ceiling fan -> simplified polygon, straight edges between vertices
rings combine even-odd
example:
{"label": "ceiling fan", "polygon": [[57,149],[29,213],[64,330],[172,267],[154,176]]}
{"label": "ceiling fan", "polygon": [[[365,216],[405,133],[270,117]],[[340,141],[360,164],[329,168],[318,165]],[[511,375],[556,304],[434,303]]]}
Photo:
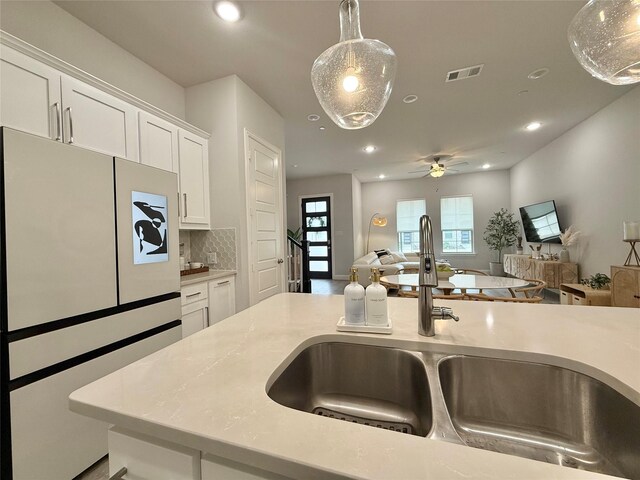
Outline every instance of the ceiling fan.
{"label": "ceiling fan", "polygon": [[430,165],[428,170],[419,170],[407,172],[411,174],[416,173],[424,173],[423,177],[429,175],[434,178],[438,178],[442,176],[447,172],[459,172],[449,167],[454,166],[458,166],[467,165],[467,162],[460,162],[450,165],[443,163],[450,161],[453,157],[453,155],[447,154],[434,154],[419,160],[426,162],[433,161]]}

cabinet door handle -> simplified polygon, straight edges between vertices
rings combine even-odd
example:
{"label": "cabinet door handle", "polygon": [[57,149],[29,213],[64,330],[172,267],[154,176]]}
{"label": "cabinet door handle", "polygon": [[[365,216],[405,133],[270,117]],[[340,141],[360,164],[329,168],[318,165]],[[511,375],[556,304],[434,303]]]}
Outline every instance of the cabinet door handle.
{"label": "cabinet door handle", "polygon": [[113,476],[109,477],[109,480],[118,480],[122,479],[127,472],[127,468],[126,467],[122,467],[121,469],[116,472]]}
{"label": "cabinet door handle", "polygon": [[202,292],[197,292],[195,293],[186,295],[186,298],[190,298],[192,297],[201,295]]}
{"label": "cabinet door handle", "polygon": [[640,299],[640,296],[638,295],[634,295],[634,298],[639,299]]}
{"label": "cabinet door handle", "polygon": [[280,264],[284,263],[284,260],[281,258],[277,260],[277,263]]}
{"label": "cabinet door handle", "polygon": [[205,307],[206,311],[206,326],[209,327],[210,325],[209,311],[209,307],[207,306]]}
{"label": "cabinet door handle", "polygon": [[55,140],[57,141],[61,141],[62,139],[62,130],[61,121],[62,123],[61,115],[60,102],[55,102],[54,104],[55,108],[56,126],[56,135]]}
{"label": "cabinet door handle", "polygon": [[178,211],[178,215],[179,219],[181,217],[180,208],[180,195],[181,194],[177,193],[177,199]]}
{"label": "cabinet door handle", "polygon": [[73,124],[72,113],[72,109],[71,107],[67,107],[69,122],[69,138],[68,143],[71,144],[74,142],[74,135]]}
{"label": "cabinet door handle", "polygon": [[187,194],[185,193],[183,193],[184,203],[184,217],[186,218],[188,215],[188,207]]}
{"label": "cabinet door handle", "polygon": [[230,281],[228,280],[220,282],[218,282],[217,285],[220,286],[225,285],[230,283]]}

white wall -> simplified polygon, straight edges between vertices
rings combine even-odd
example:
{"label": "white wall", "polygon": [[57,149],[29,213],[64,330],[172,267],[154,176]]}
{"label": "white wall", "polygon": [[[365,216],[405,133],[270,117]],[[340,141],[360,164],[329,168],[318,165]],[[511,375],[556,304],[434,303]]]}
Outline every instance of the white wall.
{"label": "white wall", "polygon": [[[281,150],[284,170],[284,122],[281,116],[257,95],[235,74],[227,77],[191,87],[186,89],[186,120],[212,134],[209,149],[209,162],[211,197],[211,223],[214,228],[236,228],[237,253],[236,306],[237,312],[250,306],[249,283],[249,251],[247,243],[247,217],[244,148],[244,128]],[[285,197],[283,193],[282,203],[284,207]],[[286,234],[283,234],[283,249]]]}
{"label": "white wall", "polygon": [[353,186],[351,174],[339,174],[335,175],[300,179],[287,181],[287,208],[288,228],[295,230],[300,226],[301,206],[300,197],[314,195],[333,194],[332,217],[333,227],[332,250],[334,268],[333,273],[333,279],[345,278],[349,271],[354,259],[354,211],[352,191]]}
{"label": "white wall", "polygon": [[362,189],[361,182],[354,176],[352,176],[352,191],[353,213],[353,255],[355,259],[361,256],[361,253],[364,249],[364,241],[362,227]]}
{"label": "white wall", "polygon": [[[398,200],[415,199],[422,198],[426,199],[427,213],[431,218],[434,230],[434,241],[437,258],[448,258],[456,267],[488,270],[490,261],[495,259],[482,239],[483,233],[491,215],[503,207],[509,209],[510,201],[509,170],[501,170],[446,176],[436,179],[429,177],[417,179],[366,183],[362,184],[362,228],[365,244],[371,216],[377,212],[389,219],[386,227],[372,227],[369,250],[384,248],[397,249],[396,204]],[[472,195],[474,202],[474,236],[475,254],[443,254],[440,226],[440,197],[456,195]]]}
{"label": "white wall", "polygon": [[185,93],[182,87],[106,38],[50,1],[0,1],[0,28],[5,31],[143,100],[180,118],[185,119]]}
{"label": "white wall", "polygon": [[[610,265],[622,265],[628,252],[628,245],[622,242],[622,224],[624,220],[640,220],[640,86],[632,90],[512,168],[511,173],[511,209],[530,204],[552,199],[556,201],[561,226],[565,228],[572,224],[584,234],[577,247],[570,247],[571,259],[580,263],[580,277],[586,277],[598,272],[610,274]],[[553,246],[554,251],[559,251],[560,246]]]}

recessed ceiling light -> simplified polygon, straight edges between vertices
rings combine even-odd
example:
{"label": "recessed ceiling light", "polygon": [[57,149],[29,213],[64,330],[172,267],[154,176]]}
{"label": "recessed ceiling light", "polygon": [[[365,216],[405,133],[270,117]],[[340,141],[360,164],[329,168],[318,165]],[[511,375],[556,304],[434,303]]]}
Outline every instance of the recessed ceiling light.
{"label": "recessed ceiling light", "polygon": [[376,149],[376,147],[372,145],[365,146],[363,150],[367,153],[373,153]]}
{"label": "recessed ceiling light", "polygon": [[223,20],[227,22],[233,23],[238,21],[241,17],[241,11],[239,6],[234,2],[225,0],[215,2],[214,9],[217,15]]}
{"label": "recessed ceiling light", "polygon": [[385,175],[383,174],[381,174],[377,177],[380,179],[384,179],[385,177]]}
{"label": "recessed ceiling light", "polygon": [[307,119],[312,122],[318,121],[320,119],[319,115],[315,114],[312,114],[308,115]]}
{"label": "recessed ceiling light", "polygon": [[418,100],[418,96],[414,94],[409,94],[403,98],[403,102],[407,104],[413,103]]}
{"label": "recessed ceiling light", "polygon": [[547,68],[542,68],[535,70],[528,74],[528,78],[534,80],[536,80],[543,77],[544,76],[548,73],[549,73],[549,69]]}
{"label": "recessed ceiling light", "polygon": [[534,131],[540,128],[542,124],[539,122],[533,122],[525,126],[525,128],[529,131]]}
{"label": "recessed ceiling light", "polygon": [[296,164],[294,164],[293,167],[296,168],[299,166]]}
{"label": "recessed ceiling light", "polygon": [[482,167],[483,169],[487,169],[490,168],[491,165],[487,163],[488,164],[483,164]]}
{"label": "recessed ceiling light", "polygon": [[318,128],[322,131],[326,130],[326,127],[325,126],[321,126]]}

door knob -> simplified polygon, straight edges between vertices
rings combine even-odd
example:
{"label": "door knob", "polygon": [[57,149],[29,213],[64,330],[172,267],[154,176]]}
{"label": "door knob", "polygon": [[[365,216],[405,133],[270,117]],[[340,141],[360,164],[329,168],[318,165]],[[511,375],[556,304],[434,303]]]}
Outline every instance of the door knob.
{"label": "door knob", "polygon": [[281,258],[277,260],[277,263],[280,264],[284,263],[284,260]]}

